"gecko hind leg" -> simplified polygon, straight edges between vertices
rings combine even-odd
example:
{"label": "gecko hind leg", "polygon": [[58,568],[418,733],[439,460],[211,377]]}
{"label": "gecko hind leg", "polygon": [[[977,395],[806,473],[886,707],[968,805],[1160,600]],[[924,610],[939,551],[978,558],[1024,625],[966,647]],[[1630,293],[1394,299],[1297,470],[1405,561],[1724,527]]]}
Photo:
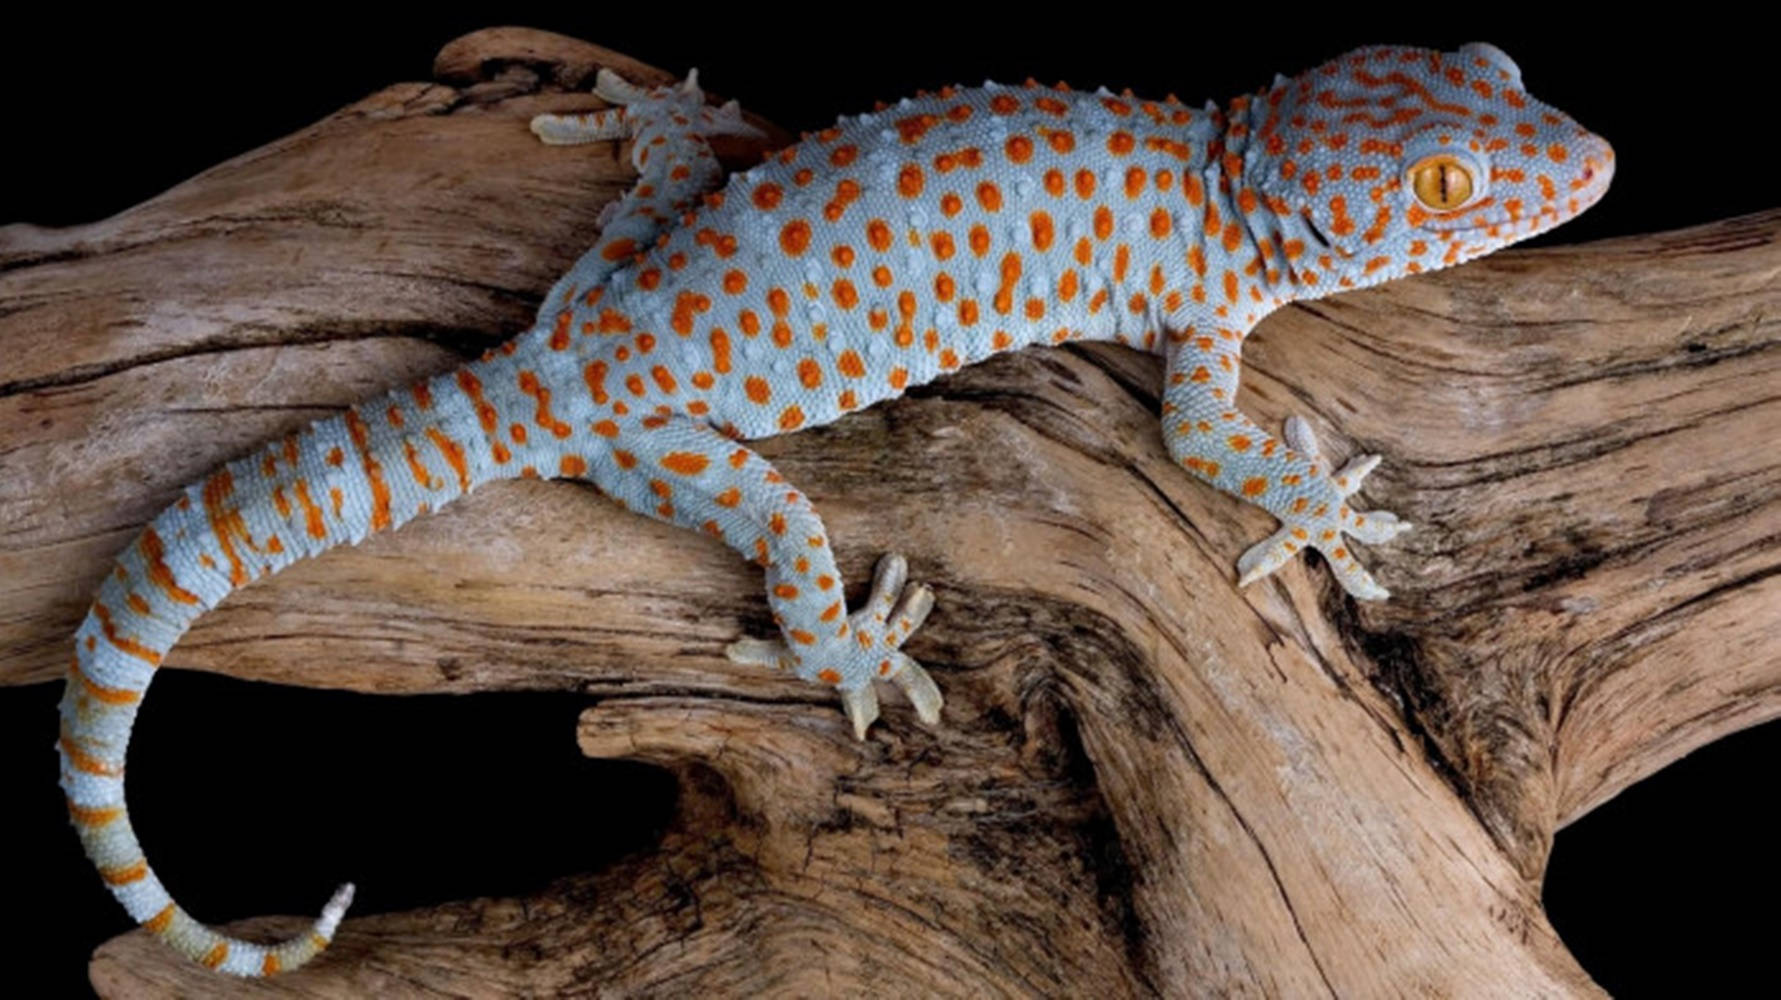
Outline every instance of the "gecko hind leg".
{"label": "gecko hind leg", "polygon": [[[847,616],[850,632],[873,640],[872,644],[888,648],[889,655],[883,658],[877,679],[896,684],[925,724],[937,724],[944,699],[932,678],[918,662],[901,652],[900,646],[921,626],[934,606],[934,592],[924,584],[909,584],[906,560],[898,553],[889,553],[879,559],[870,594],[863,607]],[[732,661],[784,670],[791,661],[792,652],[782,640],[744,639],[731,643],[725,652]],[[842,701],[857,738],[862,739],[879,712],[878,696],[870,680],[854,690],[841,690]]]}
{"label": "gecko hind leg", "polygon": [[700,196],[718,187],[722,171],[706,139],[714,136],[761,137],[764,133],[745,121],[734,99],[718,107],[707,106],[694,69],[682,83],[643,89],[609,70],[600,69],[593,92],[614,104],[614,108],[573,115],[541,114],[530,120],[531,131],[546,145],[567,145],[632,139],[631,161],[639,176],[636,184],[622,197],[603,206],[597,215],[598,239],[552,287],[540,307],[538,324],[549,327],[574,296],[601,287],[612,272],[657,238],[667,220],[678,219],[695,206]]}

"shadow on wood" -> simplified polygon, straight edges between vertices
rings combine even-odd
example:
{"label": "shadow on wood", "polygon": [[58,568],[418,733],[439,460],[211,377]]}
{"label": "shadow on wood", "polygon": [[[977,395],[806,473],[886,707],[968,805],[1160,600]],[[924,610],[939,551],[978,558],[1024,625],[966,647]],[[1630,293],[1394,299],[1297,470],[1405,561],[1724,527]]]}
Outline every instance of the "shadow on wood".
{"label": "shadow on wood", "polygon": [[[1494,256],[1452,271],[1280,311],[1249,343],[1244,408],[1268,425],[1304,412],[1335,451],[1384,453],[1366,500],[1410,516],[1419,530],[1366,556],[1396,597],[1382,606],[1349,602],[1313,559],[1241,593],[1230,583],[1236,555],[1273,528],[1267,516],[1191,481],[1169,463],[1156,428],[1158,362],[1111,346],[1004,355],[828,427],[762,442],[759,449],[817,502],[854,580],[891,547],[940,593],[939,609],[910,646],[947,692],[944,728],[928,732],[901,703],[858,745],[829,691],[726,663],[724,643],[769,629],[756,571],[712,540],[630,516],[567,483],[503,482],[399,531],[300,565],[234,595],[179,643],[171,664],[264,680],[382,692],[558,689],[590,694],[578,737],[586,754],[658,762],[681,779],[682,813],[659,851],[523,900],[484,900],[349,920],[332,952],[301,973],[254,985],[220,980],[135,932],[100,947],[91,971],[102,995],[642,992],[1015,994],[1596,995],[1541,913],[1539,883],[1554,830],[1694,746],[1776,715],[1781,687],[1781,475],[1771,429],[1781,425],[1781,213],[1650,237]],[[580,87],[601,64],[648,83],[668,75],[584,43],[523,29],[470,34],[440,52],[435,83],[400,84],[108,220],[69,230],[0,229],[0,523],[0,676],[14,684],[59,677],[69,637],[109,559],[186,483],[255,445],[388,387],[444,368],[526,327],[542,292],[589,240],[598,208],[630,183],[620,149],[541,149],[524,126],[533,113],[598,106]],[[295,918],[230,924],[241,935],[299,926]],[[722,151],[734,165],[760,152],[737,143]]]}

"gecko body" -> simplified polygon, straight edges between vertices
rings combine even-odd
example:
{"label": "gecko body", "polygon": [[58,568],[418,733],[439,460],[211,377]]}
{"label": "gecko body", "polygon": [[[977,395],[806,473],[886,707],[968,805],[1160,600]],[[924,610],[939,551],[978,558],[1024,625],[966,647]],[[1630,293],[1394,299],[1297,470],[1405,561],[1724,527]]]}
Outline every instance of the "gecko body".
{"label": "gecko body", "polygon": [[873,681],[899,683],[924,721],[937,721],[942,698],[926,672],[900,649],[933,604],[895,555],[883,559],[866,603],[849,611],[827,533],[808,499],[745,442],[823,424],[1002,351],[1080,340],[1114,341],[1164,356],[1163,440],[1184,471],[1274,514],[1283,526],[1238,559],[1241,583],[1267,574],[1307,547],[1321,551],[1340,585],[1359,598],[1386,597],[1348,545],[1388,540],[1408,525],[1348,503],[1377,457],[1331,468],[1301,419],[1273,436],[1235,406],[1243,338],[1279,306],[1457,263],[1554,226],[1600,198],[1614,169],[1608,143],[1524,93],[1518,68],[1499,49],[1478,43],[1451,53],[1388,46],[1360,50],[1217,107],[1036,86],[953,87],[846,119],[723,181],[704,137],[748,131],[733,106],[708,108],[694,82],[644,91],[603,73],[597,88],[617,109],[532,123],[547,143],[632,139],[639,185],[606,215],[599,241],[547,294],[534,327],[484,358],[299,430],[191,485],[121,554],[74,639],[58,747],[70,815],[101,876],[133,917],[191,959],[245,977],[292,970],[327,946],[352,896],[344,886],[309,931],[274,946],[241,941],[208,928],[175,904],[143,857],[123,804],[123,757],[138,703],[162,658],[195,618],[237,588],[305,556],[397,526],[491,480],[525,475],[585,479],[629,509],[712,534],[763,566],[778,638],[738,640],[729,655],[836,687],[858,735],[878,716]]}

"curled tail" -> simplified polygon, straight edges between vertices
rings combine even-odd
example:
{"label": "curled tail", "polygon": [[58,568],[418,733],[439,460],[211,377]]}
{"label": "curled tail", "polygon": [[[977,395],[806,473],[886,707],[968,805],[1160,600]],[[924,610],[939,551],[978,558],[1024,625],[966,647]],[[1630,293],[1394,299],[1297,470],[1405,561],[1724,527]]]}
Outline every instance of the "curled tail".
{"label": "curled tail", "polygon": [[353,886],[341,886],[309,930],[278,944],[262,945],[227,936],[201,923],[176,904],[147,863],[126,810],[123,777],[128,738],[142,697],[166,653],[196,618],[235,589],[303,557],[395,525],[461,495],[483,480],[519,474],[518,463],[489,431],[493,413],[482,399],[478,369],[487,374],[487,361],[392,394],[299,431],[187,488],[119,557],[78,630],[60,711],[61,780],[73,824],[106,885],[135,919],[183,955],[225,973],[255,977],[295,969],[327,947],[352,898]]}
{"label": "curled tail", "polygon": [[[239,587],[301,558],[397,525],[439,506],[486,480],[570,469],[561,439],[574,431],[551,415],[547,382],[513,356],[519,343],[531,343],[533,355],[568,347],[574,297],[605,285],[608,277],[718,178],[718,168],[702,136],[753,134],[733,105],[709,110],[695,82],[642,92],[607,74],[605,96],[628,106],[621,120],[574,123],[545,115],[533,127],[549,141],[565,143],[631,135],[641,183],[608,213],[602,238],[546,298],[537,328],[475,363],[313,425],[192,485],[121,555],[78,631],[61,708],[61,774],[71,818],[100,875],[132,917],[187,957],[229,974],[257,976],[296,969],[326,948],[352,899],[353,886],[342,885],[307,932],[273,946],[226,936],[194,919],[174,902],[149,866],[128,820],[122,766],[139,702],[163,657],[196,618]],[[534,432],[503,420],[496,402],[512,402],[511,413],[533,412]]]}

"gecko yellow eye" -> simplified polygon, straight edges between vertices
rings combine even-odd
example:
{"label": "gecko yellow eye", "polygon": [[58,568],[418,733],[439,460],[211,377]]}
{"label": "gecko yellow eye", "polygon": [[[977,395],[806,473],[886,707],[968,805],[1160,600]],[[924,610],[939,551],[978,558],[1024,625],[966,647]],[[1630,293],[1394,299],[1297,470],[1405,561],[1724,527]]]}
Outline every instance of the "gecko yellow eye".
{"label": "gecko yellow eye", "polygon": [[1475,187],[1471,167],[1452,155],[1438,154],[1424,158],[1410,168],[1410,182],[1416,198],[1428,209],[1441,212],[1456,210],[1471,200]]}

